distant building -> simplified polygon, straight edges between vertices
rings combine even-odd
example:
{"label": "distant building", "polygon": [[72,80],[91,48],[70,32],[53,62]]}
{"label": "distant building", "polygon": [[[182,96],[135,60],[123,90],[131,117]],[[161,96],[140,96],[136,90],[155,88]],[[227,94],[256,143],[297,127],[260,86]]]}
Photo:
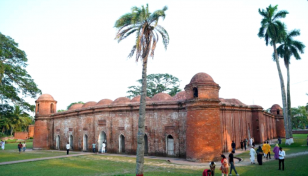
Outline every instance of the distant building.
{"label": "distant building", "polygon": [[[165,93],[160,93],[146,100],[145,138],[145,154],[151,155],[184,157],[188,160],[204,162],[219,159],[222,152],[231,151],[231,143],[234,139],[238,149],[241,140],[253,137],[256,143],[261,143],[268,138],[272,139],[278,136],[285,137],[284,122],[280,105],[273,105],[271,109],[271,113],[265,112],[261,106],[253,105],[247,105],[236,99],[227,99],[219,98],[219,92],[220,86],[214,82],[211,76],[205,73],[198,73],[191,80],[189,84],[185,86],[185,91],[180,92],[173,97]],[[43,94],[36,101],[35,128],[33,146],[35,148],[54,149],[65,149],[66,142],[69,142],[73,150],[84,151],[91,151],[91,143],[96,143],[100,150],[103,142],[107,143],[107,152],[114,153],[119,153],[136,154],[137,140],[136,136],[138,128],[139,107],[140,95],[131,100],[125,97],[120,97],[113,101],[108,99],[103,99],[97,103],[92,101],[84,104],[74,104],[68,111],[56,113],[56,106],[57,102],[50,94]]]}

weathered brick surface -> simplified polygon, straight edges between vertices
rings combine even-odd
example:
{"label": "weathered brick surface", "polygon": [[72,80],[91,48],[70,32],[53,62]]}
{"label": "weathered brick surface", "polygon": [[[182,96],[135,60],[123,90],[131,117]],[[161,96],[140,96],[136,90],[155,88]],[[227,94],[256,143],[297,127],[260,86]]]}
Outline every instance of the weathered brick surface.
{"label": "weathered brick surface", "polygon": [[[231,151],[231,141],[235,141],[237,148],[240,147],[240,141],[246,138],[253,137],[256,143],[279,136],[283,137],[283,133],[284,129],[282,116],[264,112],[262,107],[254,105],[250,106],[246,105],[235,99],[219,99],[219,85],[215,83],[211,77],[204,73],[198,73],[192,79],[190,83],[185,88],[185,92],[181,92],[177,95],[173,97],[163,93],[157,94],[151,99],[147,98],[146,106],[145,133],[148,145],[148,155],[155,155],[164,156],[168,155],[167,139],[169,135],[173,137],[173,150],[174,156],[180,157],[184,157],[190,160],[204,162],[219,158],[221,152]],[[106,134],[107,152],[120,153],[120,136],[124,136],[125,149],[122,153],[132,154],[136,153],[137,144],[136,139],[138,128],[139,107],[138,96],[132,100],[122,97],[118,98],[113,102],[107,99],[102,100],[97,103],[90,102],[85,105],[76,107],[64,112],[56,113],[56,108],[56,101],[49,95],[45,94],[36,101],[37,105],[34,132],[34,148],[40,148],[63,149],[68,141],[71,145],[73,150],[82,151],[92,151],[92,143],[96,144],[99,151],[101,147],[100,134]]]}
{"label": "weathered brick surface", "polygon": [[29,125],[28,128],[28,134],[29,138],[34,136],[34,125]]}
{"label": "weathered brick surface", "polygon": [[22,140],[28,139],[28,132],[15,132],[14,135],[14,139],[24,139]]}

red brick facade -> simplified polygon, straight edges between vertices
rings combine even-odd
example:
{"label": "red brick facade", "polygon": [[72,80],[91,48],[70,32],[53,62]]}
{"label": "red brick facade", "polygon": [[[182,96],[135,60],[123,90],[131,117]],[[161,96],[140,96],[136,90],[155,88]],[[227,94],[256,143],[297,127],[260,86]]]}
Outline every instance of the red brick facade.
{"label": "red brick facade", "polygon": [[14,132],[14,139],[23,139],[24,140],[30,138],[28,136],[28,132]]}
{"label": "red brick facade", "polygon": [[[268,138],[273,138],[279,135],[283,137],[284,126],[280,116],[265,112],[262,107],[254,105],[246,105],[235,99],[225,99],[219,98],[219,87],[208,74],[202,73],[198,73],[192,79],[190,83],[185,87],[185,91],[180,92],[173,97],[164,93],[160,93],[151,98],[147,98],[146,106],[145,133],[145,142],[146,146],[145,153],[152,155],[186,157],[188,160],[204,162],[219,158],[221,152],[230,151],[232,139],[234,140],[239,148],[240,141],[246,138],[253,137],[256,142],[262,142]],[[34,148],[57,149],[65,149],[66,142],[69,142],[73,150],[86,151],[91,151],[93,142],[101,151],[101,145],[104,140],[107,145],[107,152],[135,154],[137,146],[136,141],[138,118],[139,102],[140,96],[136,97],[131,100],[122,96],[114,101],[108,99],[104,99],[98,102],[89,102],[83,105],[77,104],[71,107],[68,111],[56,113],[56,102],[49,94],[43,94],[36,102],[36,112],[34,136]]]}

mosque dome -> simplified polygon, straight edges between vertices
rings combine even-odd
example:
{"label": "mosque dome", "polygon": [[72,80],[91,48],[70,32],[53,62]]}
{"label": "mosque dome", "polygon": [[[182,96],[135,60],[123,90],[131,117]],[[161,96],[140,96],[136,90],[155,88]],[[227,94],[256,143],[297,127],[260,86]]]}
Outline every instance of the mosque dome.
{"label": "mosque dome", "polygon": [[68,110],[72,110],[81,109],[84,104],[78,103],[77,104],[73,104]]}
{"label": "mosque dome", "polygon": [[173,95],[172,100],[186,100],[186,92],[184,91],[180,91],[182,92],[178,92],[174,97]]}
{"label": "mosque dome", "polygon": [[103,99],[99,101],[96,105],[96,106],[105,105],[110,105],[113,101],[109,99]]}
{"label": "mosque dome", "polygon": [[36,100],[46,100],[55,101],[53,97],[49,94],[43,94]]}
{"label": "mosque dome", "polygon": [[121,97],[117,98],[116,100],[114,100],[112,104],[127,104],[125,103],[130,102],[130,99],[126,97]]}
{"label": "mosque dome", "polygon": [[159,93],[155,95],[154,95],[151,100],[152,101],[162,101],[171,100],[172,98],[169,94],[165,93]]}
{"label": "mosque dome", "polygon": [[96,105],[97,103],[93,101],[90,101],[88,102],[84,104],[83,104],[82,108],[91,107]]}
{"label": "mosque dome", "polygon": [[201,72],[196,74],[195,74],[191,80],[190,83],[214,83],[214,81],[211,76],[205,73]]}

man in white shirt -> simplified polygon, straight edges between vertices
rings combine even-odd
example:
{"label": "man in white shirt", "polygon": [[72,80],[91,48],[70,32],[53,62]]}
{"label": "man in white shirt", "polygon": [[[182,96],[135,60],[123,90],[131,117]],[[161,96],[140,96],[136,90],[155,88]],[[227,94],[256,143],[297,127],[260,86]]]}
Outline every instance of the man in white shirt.
{"label": "man in white shirt", "polygon": [[255,159],[256,151],[254,150],[254,146],[252,146],[250,150],[250,156],[251,164],[255,164]]}
{"label": "man in white shirt", "polygon": [[69,142],[67,142],[66,147],[67,151],[67,155],[69,155],[70,146]]}
{"label": "man in white shirt", "polygon": [[283,148],[281,147],[279,147],[279,170],[281,170],[281,162],[282,164],[282,169],[284,172],[284,163],[285,151],[281,149]]}

